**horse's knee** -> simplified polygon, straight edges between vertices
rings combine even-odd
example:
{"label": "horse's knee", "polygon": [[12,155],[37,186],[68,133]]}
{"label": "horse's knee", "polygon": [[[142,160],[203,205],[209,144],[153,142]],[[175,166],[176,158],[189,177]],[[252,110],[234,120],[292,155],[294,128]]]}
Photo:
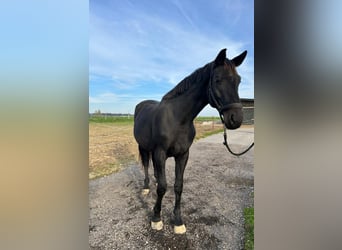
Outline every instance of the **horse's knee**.
{"label": "horse's knee", "polygon": [[157,193],[158,195],[162,195],[162,196],[166,193],[167,187],[167,186],[166,182],[159,182],[157,188]]}
{"label": "horse's knee", "polygon": [[158,186],[157,190],[157,194],[160,196],[163,196],[166,192],[166,188],[165,187],[161,187],[159,188]]}

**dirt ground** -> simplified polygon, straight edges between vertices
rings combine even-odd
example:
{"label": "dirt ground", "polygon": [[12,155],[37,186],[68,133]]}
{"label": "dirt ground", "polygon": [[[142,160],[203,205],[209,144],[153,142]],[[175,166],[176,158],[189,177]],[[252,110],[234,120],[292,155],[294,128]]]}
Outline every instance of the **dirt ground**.
{"label": "dirt ground", "polygon": [[[184,235],[177,235],[173,234],[172,214],[174,203],[173,185],[174,181],[174,158],[169,158],[166,165],[167,172],[168,190],[164,197],[162,207],[162,219],[165,227],[160,231],[155,231],[150,228],[150,219],[156,196],[155,184],[152,167],[150,168],[151,184],[151,191],[146,197],[141,194],[144,176],[142,168],[135,164],[115,174],[89,181],[90,216],[89,221],[89,239],[90,249],[207,249],[229,249],[236,250],[243,249],[244,233],[243,208],[253,206],[253,188],[254,184],[253,169],[254,148],[243,156],[236,157],[228,153],[222,144],[222,134],[217,134],[195,142],[190,149],[190,155],[184,177],[184,186],[182,198],[182,212],[187,231]],[[230,131],[228,135],[229,141],[235,151],[242,150],[254,139],[254,128],[245,128],[234,131]]]}

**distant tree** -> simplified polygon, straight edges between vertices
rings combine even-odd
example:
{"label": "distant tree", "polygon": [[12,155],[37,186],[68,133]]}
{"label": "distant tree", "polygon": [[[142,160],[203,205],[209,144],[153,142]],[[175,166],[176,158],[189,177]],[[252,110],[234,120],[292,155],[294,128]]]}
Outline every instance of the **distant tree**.
{"label": "distant tree", "polygon": [[94,114],[101,115],[101,110],[99,109],[97,110],[95,110]]}

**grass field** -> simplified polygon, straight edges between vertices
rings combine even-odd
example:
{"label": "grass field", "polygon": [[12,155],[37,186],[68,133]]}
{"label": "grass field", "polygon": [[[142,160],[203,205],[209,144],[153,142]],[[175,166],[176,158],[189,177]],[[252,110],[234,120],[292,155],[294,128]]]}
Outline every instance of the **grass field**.
{"label": "grass field", "polygon": [[[89,178],[92,179],[110,174],[116,172],[132,163],[137,163],[139,159],[138,152],[138,146],[133,135],[133,117],[131,116],[122,117],[98,115],[89,117]],[[214,123],[219,120],[219,117],[200,117],[195,119],[196,135],[195,140],[223,131],[221,123]],[[206,121],[214,121],[213,123],[205,125],[202,124]]]}
{"label": "grass field", "polygon": [[253,250],[254,248],[254,207],[249,207],[251,208],[245,208],[244,210],[245,228],[245,239],[244,250]]}

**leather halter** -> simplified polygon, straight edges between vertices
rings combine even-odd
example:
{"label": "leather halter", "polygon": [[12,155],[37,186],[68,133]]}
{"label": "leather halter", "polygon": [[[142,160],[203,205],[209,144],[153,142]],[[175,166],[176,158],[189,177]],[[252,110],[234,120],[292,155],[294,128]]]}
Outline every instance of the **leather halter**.
{"label": "leather halter", "polygon": [[222,123],[224,123],[223,115],[223,111],[233,108],[239,108],[241,109],[243,107],[241,103],[240,103],[220,104],[219,100],[218,100],[213,91],[212,81],[213,73],[213,67],[212,65],[208,87],[208,98],[209,104],[213,107],[218,110]]}
{"label": "leather halter", "polygon": [[241,103],[237,103],[223,104],[225,105],[220,104],[217,98],[216,98],[212,89],[212,87],[213,65],[212,67],[208,87],[208,100],[210,105],[218,110],[223,126],[224,130],[224,141],[223,143],[226,147],[228,151],[232,154],[236,156],[239,156],[244,154],[248,151],[254,146],[254,142],[245,150],[239,153],[236,153],[231,150],[228,144],[227,139],[226,127],[224,123],[224,120],[223,111],[233,108],[242,108],[243,107]]}

